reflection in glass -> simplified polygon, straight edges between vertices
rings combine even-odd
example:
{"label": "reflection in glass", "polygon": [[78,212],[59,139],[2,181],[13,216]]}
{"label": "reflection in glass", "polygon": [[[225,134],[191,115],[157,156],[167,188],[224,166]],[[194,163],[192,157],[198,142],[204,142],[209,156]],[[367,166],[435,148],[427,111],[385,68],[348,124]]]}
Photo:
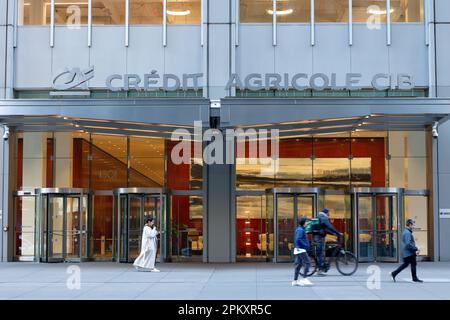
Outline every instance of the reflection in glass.
{"label": "reflection in glass", "polygon": [[163,18],[163,0],[130,0],[129,22],[136,25],[141,24],[162,24]]}
{"label": "reflection in glass", "polygon": [[391,19],[392,22],[422,22],[424,14],[423,0],[397,0],[395,1],[391,1],[391,6],[392,10]]}
{"label": "reflection in glass", "polygon": [[293,236],[296,225],[295,219],[294,208],[294,202],[295,198],[292,196],[281,196],[281,195],[277,197],[278,227],[278,257],[285,258],[291,258],[291,251],[293,248]]}
{"label": "reflection in glass", "polygon": [[348,0],[332,0],[334,1],[326,0],[315,0],[315,21],[320,23],[321,22],[348,22],[348,16],[349,18],[348,9]]}
{"label": "reflection in glass", "polygon": [[273,233],[269,235],[269,239],[267,239],[265,214],[266,210],[266,201],[264,196],[237,196],[236,213],[237,218],[236,223],[236,242],[237,257],[241,259],[258,258],[265,259],[268,247],[269,246],[273,251]]}
{"label": "reflection in glass", "polygon": [[[88,20],[88,0],[59,0],[55,2],[55,25],[65,25],[74,27],[78,27],[81,25],[86,25]],[[50,6],[47,6],[46,10],[50,10]]]}
{"label": "reflection in glass", "polygon": [[[125,22],[125,10],[126,0],[108,0],[110,1],[102,0],[92,0],[92,23],[95,25],[123,25]],[[131,10],[131,3],[130,8]],[[131,19],[131,13],[130,16]]]}
{"label": "reflection in glass", "polygon": [[172,246],[172,257],[181,260],[201,260],[203,253],[203,204],[202,197],[196,196],[172,196],[171,230]]}
{"label": "reflection in glass", "polygon": [[358,228],[359,254],[359,258],[365,259],[369,261],[374,261],[374,249],[373,245],[374,227],[374,217],[372,197],[358,197]]}
{"label": "reflection in glass", "polygon": [[50,25],[50,0],[18,0],[18,25]]}
{"label": "reflection in glass", "polygon": [[345,158],[316,158],[313,162],[313,177],[314,185],[329,186],[348,185],[350,181],[350,161]]}
{"label": "reflection in glass", "polygon": [[[386,0],[353,0],[353,22],[374,23],[382,23],[386,22]],[[391,8],[391,13],[393,12]]]}
{"label": "reflection in glass", "polygon": [[201,15],[201,0],[167,0],[167,24],[199,24]]}
{"label": "reflection in glass", "polygon": [[268,10],[271,10],[273,6],[272,0],[240,0],[240,22],[245,23],[257,23],[268,22],[266,23],[272,22],[272,15],[268,14]]}
{"label": "reflection in glass", "polygon": [[384,258],[397,258],[397,196],[376,196],[376,202],[377,209],[376,216],[376,229],[377,235],[376,239],[377,251],[377,257]]}
{"label": "reflection in glass", "polygon": [[313,162],[308,158],[279,158],[279,166],[278,170],[275,175],[275,181],[276,187],[306,186],[311,186],[312,182]]}
{"label": "reflection in glass", "polygon": [[418,248],[420,252],[419,256],[427,256],[428,254],[428,197],[424,196],[405,196],[404,200],[405,208],[405,214],[404,221],[411,218],[416,222],[413,234]]}

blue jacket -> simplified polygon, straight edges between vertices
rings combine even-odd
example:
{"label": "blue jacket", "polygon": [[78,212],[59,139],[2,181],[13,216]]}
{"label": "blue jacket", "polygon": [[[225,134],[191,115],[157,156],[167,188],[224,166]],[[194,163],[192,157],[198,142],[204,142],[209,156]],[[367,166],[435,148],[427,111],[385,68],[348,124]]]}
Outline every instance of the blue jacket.
{"label": "blue jacket", "polygon": [[295,248],[299,248],[307,250],[309,249],[309,241],[307,237],[306,233],[303,227],[299,226],[298,226],[295,231],[295,235],[294,242]]}
{"label": "blue jacket", "polygon": [[417,246],[416,246],[414,238],[412,234],[412,230],[405,228],[402,234],[402,254],[403,258],[404,258],[416,255],[416,251],[418,250]]}
{"label": "blue jacket", "polygon": [[329,220],[328,216],[325,213],[321,212],[318,215],[319,222],[322,226],[322,230],[321,230],[319,235],[322,237],[325,237],[327,233],[328,234],[333,234],[339,236],[340,234],[340,232],[333,226]]}

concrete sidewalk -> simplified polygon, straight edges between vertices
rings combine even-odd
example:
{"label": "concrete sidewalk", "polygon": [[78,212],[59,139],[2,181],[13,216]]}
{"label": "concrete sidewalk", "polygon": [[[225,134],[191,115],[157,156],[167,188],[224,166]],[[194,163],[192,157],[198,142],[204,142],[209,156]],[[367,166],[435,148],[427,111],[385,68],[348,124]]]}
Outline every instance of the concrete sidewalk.
{"label": "concrete sidewalk", "polygon": [[[126,264],[99,262],[90,262],[79,264],[43,264],[23,263],[0,263],[0,299],[149,299],[216,300],[265,299],[269,300],[282,299],[444,299],[450,299],[450,263],[441,263],[423,262],[418,264],[418,274],[426,283],[412,283],[409,268],[399,275],[395,284],[388,274],[399,264],[375,264],[381,271],[380,289],[370,289],[366,283],[371,275],[367,273],[368,268],[374,264],[360,264],[358,271],[352,277],[345,277],[337,273],[333,266],[326,277],[311,277],[314,287],[292,287],[293,265],[289,263],[284,264],[262,263],[218,264],[169,263],[157,265],[161,273],[139,272],[135,271],[131,264]],[[74,275],[68,272],[70,266],[80,267],[80,288],[76,289],[77,282],[73,281]]]}

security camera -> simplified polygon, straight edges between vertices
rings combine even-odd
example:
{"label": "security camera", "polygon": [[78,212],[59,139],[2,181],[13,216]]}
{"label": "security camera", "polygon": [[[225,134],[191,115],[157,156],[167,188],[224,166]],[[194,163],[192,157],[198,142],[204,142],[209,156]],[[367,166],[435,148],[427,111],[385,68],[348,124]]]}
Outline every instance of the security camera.
{"label": "security camera", "polygon": [[438,138],[438,122],[435,122],[432,128],[432,134],[433,138]]}
{"label": "security camera", "polygon": [[6,141],[9,139],[10,133],[9,128],[8,126],[4,126],[3,140]]}

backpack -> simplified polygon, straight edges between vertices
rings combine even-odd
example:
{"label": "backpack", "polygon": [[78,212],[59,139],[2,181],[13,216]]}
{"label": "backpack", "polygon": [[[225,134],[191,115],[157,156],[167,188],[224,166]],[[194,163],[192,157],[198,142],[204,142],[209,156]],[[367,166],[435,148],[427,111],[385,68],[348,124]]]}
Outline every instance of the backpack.
{"label": "backpack", "polygon": [[322,229],[321,224],[318,218],[313,218],[312,220],[311,218],[308,224],[305,229],[305,231],[307,234],[314,233],[312,234],[316,233]]}

